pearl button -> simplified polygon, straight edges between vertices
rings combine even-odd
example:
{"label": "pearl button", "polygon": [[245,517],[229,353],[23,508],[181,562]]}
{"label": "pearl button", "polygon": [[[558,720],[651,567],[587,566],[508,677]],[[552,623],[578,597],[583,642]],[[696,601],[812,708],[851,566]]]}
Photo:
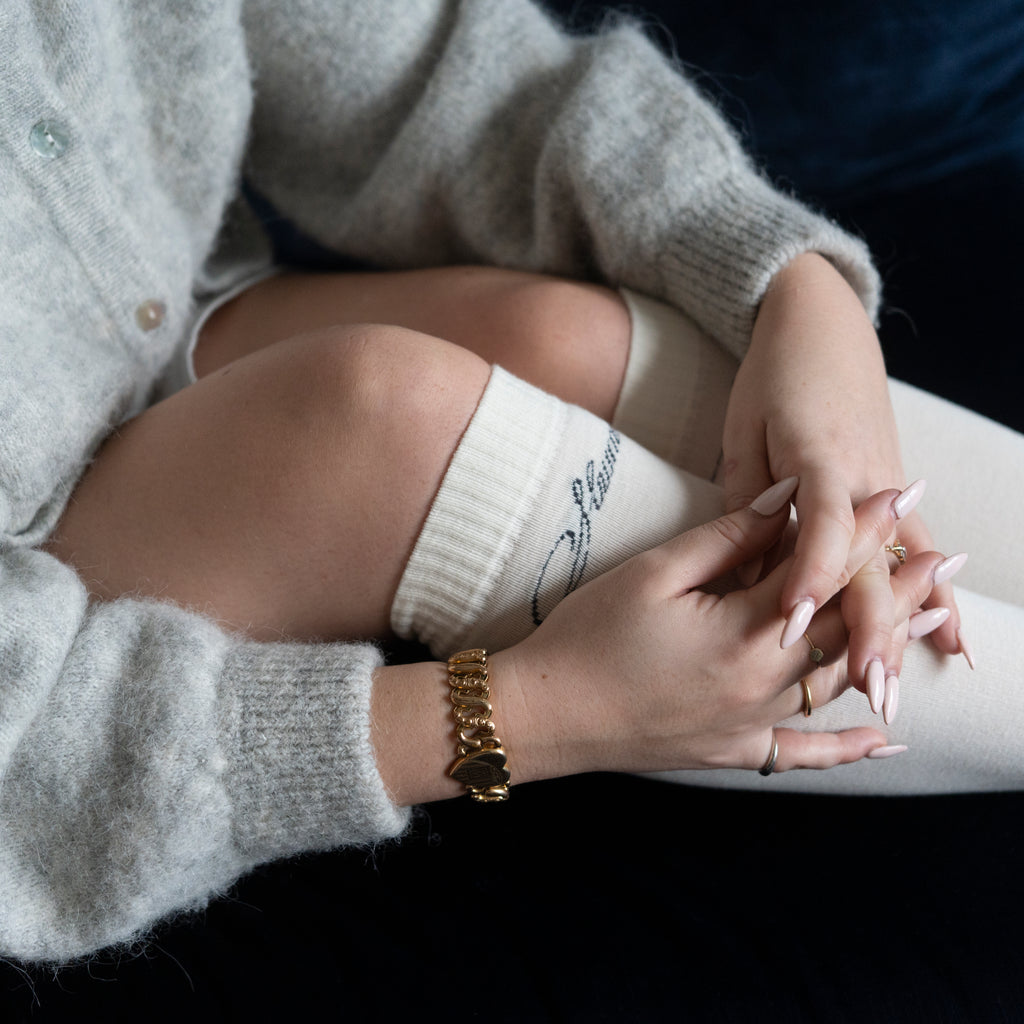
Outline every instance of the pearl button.
{"label": "pearl button", "polygon": [[36,154],[45,159],[54,159],[60,157],[68,148],[70,141],[70,134],[63,125],[56,121],[44,120],[34,125],[29,136],[29,142]]}
{"label": "pearl button", "polygon": [[144,331],[150,331],[160,327],[166,315],[166,306],[158,300],[148,300],[137,307],[135,314],[137,324]]}

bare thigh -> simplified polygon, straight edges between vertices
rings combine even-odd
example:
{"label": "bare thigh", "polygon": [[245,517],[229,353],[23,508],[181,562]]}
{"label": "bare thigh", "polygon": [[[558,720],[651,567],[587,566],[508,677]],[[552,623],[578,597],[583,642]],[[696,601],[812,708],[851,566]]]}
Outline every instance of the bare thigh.
{"label": "bare thigh", "polygon": [[[420,528],[495,361],[565,398],[610,416],[617,397],[628,347],[628,317],[617,296],[605,290],[507,272],[466,269],[351,276],[282,275],[258,286],[217,312],[203,332],[195,355],[200,381],[140,415],[110,437],[81,481],[47,549],[76,568],[99,600],[130,594],[174,600],[255,637],[352,638],[386,636],[392,598]],[[453,335],[455,342],[426,332],[427,327]]]}
{"label": "bare thigh", "polygon": [[629,350],[630,324],[626,306],[616,292],[600,286],[553,277],[485,267],[449,267],[389,273],[324,274],[282,274],[259,283],[219,309],[204,326],[195,355],[195,368],[201,377],[250,352],[299,333],[343,324],[372,323],[397,325],[449,341],[557,396],[610,420],[618,400]]}
{"label": "bare thigh", "polygon": [[490,368],[478,357],[449,343],[397,327],[328,328],[274,344],[232,363],[140,415],[110,437],[80,483],[47,549],[75,567],[97,599],[129,594],[167,599],[214,617],[228,627],[262,639],[382,637],[388,632],[389,610],[401,573],[449,460],[486,383]]}

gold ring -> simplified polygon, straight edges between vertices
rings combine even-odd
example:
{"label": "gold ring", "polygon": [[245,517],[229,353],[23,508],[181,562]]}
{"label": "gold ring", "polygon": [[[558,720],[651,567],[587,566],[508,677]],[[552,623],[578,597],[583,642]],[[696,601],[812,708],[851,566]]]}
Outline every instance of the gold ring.
{"label": "gold ring", "polygon": [[773,774],[779,750],[776,732],[776,730],[773,726],[772,733],[772,746],[768,757],[765,763],[759,770],[759,774],[766,777]]}
{"label": "gold ring", "polygon": [[901,566],[906,564],[908,553],[906,548],[899,539],[895,539],[893,544],[889,545],[885,545],[885,551],[894,555]]}
{"label": "gold ring", "polygon": [[810,717],[813,709],[813,705],[811,692],[809,684],[806,679],[801,679],[800,684],[802,688],[804,700],[803,713],[805,717]]}
{"label": "gold ring", "polygon": [[824,655],[822,650],[816,646],[807,633],[805,633],[804,636],[810,646],[810,660],[815,663],[815,668],[819,667],[820,663],[823,659]]}

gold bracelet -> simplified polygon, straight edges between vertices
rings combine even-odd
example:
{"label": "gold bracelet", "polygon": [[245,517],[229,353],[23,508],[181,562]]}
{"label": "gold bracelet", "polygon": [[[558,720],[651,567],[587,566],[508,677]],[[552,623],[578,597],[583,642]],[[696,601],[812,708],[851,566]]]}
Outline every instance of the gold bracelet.
{"label": "gold bracelet", "polygon": [[490,718],[492,711],[488,681],[486,650],[472,649],[453,654],[448,661],[448,681],[457,738],[457,757],[447,773],[464,785],[473,800],[481,802],[500,802],[508,799],[510,774],[507,768],[507,758],[500,739],[494,735],[495,727]]}

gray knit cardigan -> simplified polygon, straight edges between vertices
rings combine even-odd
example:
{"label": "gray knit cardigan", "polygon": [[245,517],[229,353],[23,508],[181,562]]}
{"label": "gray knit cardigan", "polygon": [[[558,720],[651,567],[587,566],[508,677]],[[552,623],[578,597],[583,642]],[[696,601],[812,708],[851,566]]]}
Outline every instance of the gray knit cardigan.
{"label": "gray knit cardigan", "polygon": [[618,25],[593,38],[570,38],[525,0],[175,0],[174,4],[133,0],[4,0],[0,7],[0,956],[58,962],[137,937],[167,913],[200,906],[258,863],[303,851],[379,841],[402,833],[409,811],[394,807],[380,781],[369,740],[369,689],[380,655],[372,645],[259,643],[224,634],[213,622],[167,603],[127,599],[91,604],[75,572],[39,550],[101,439],[151,400],[155,383],[194,323],[196,303],[268,262],[268,246],[239,198],[241,178],[325,247],[386,268],[469,261],[598,278],[658,296],[682,307],[735,354],[743,354],[759,299],[772,275],[796,254],[813,248],[831,259],[874,313],[878,285],[863,245],[772,188],[754,171],[718,115],[632,26]]}

